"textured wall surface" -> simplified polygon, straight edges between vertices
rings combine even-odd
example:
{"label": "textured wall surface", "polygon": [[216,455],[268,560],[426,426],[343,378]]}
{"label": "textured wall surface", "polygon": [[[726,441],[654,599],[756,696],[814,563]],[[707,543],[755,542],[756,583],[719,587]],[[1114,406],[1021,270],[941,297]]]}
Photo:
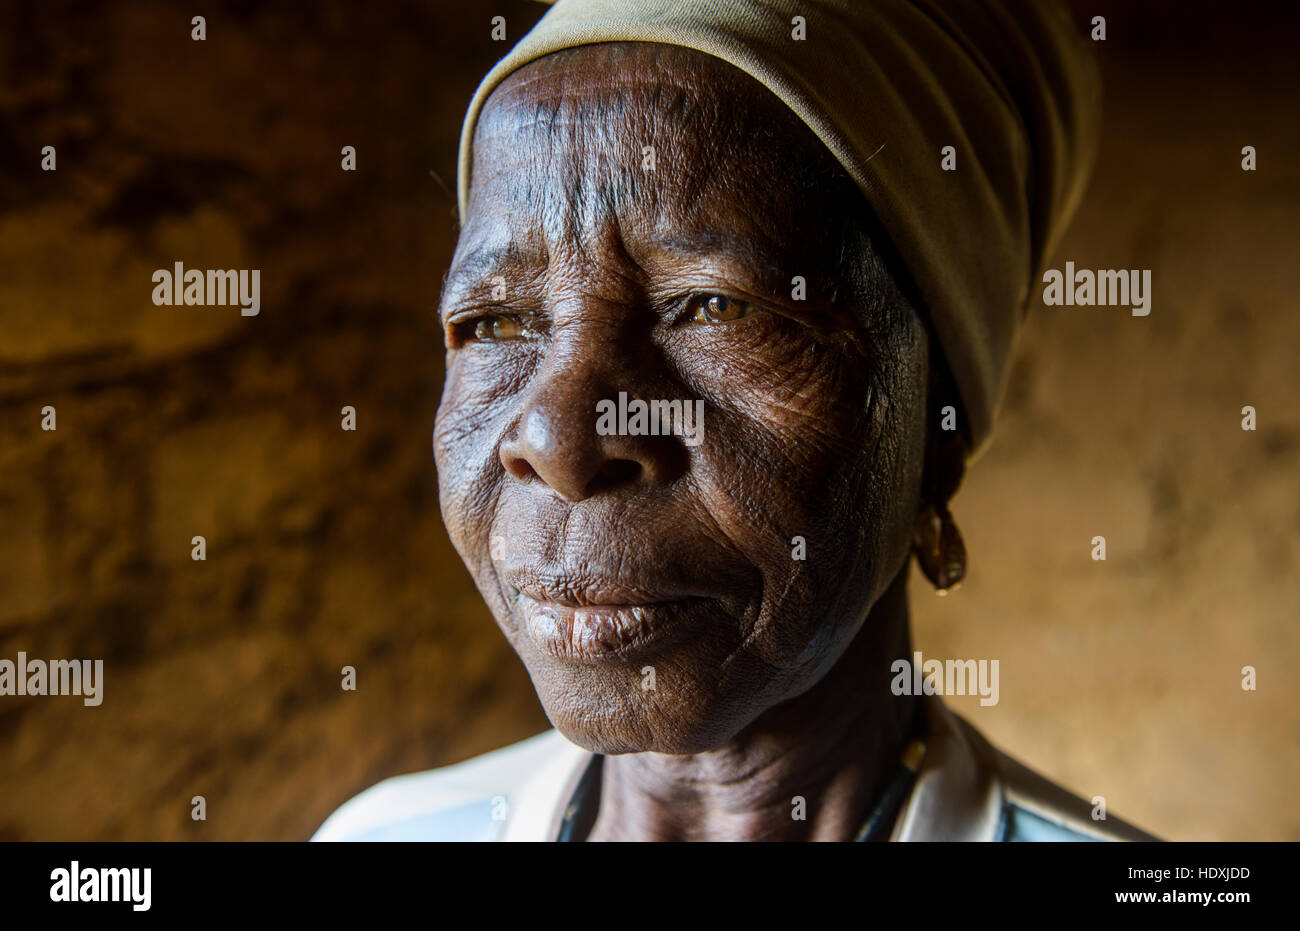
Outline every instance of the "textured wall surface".
{"label": "textured wall surface", "polygon": [[[104,657],[105,702],[90,710],[73,698],[0,698],[0,836],[11,838],[304,838],[345,797],[384,776],[482,752],[546,726],[526,676],[489,617],[441,528],[430,442],[443,362],[435,299],[456,235],[452,200],[428,174],[453,178],[455,130],[477,78],[499,54],[472,8],[454,14],[433,4],[170,4],[125,2],[106,12],[68,14],[33,3],[4,38],[0,92],[0,313],[0,656]],[[150,273],[181,258],[190,268],[262,268],[262,313],[247,319],[231,308],[153,307]],[[55,144],[59,170],[34,173],[31,153]],[[208,40],[190,41],[193,14],[207,14]],[[56,406],[58,431],[41,432],[39,408]],[[191,796],[207,797],[208,821],[190,821]],[[341,146],[357,147],[358,171],[340,170]],[[207,562],[190,560],[192,535],[207,537]],[[358,690],[341,691],[339,669],[356,666]],[[340,430],[341,406],[357,408],[357,431]],[[521,2],[501,8],[522,23],[536,11]]]}
{"label": "textured wall surface", "polygon": [[[453,201],[429,170],[452,182],[458,124],[475,83],[505,48],[489,40],[489,17],[505,14],[513,38],[542,12],[526,2],[123,3],[106,12],[61,3],[9,5],[0,28],[0,657],[103,657],[104,704],[86,709],[77,698],[0,697],[0,839],[294,839],[307,837],[335,805],[384,776],[457,761],[546,727],[524,671],[496,630],[440,524],[430,438],[443,365],[433,306],[455,236]],[[1149,318],[1114,310],[1031,307],[1001,428],[953,506],[972,557],[969,583],[944,600],[914,578],[917,648],[931,656],[1000,659],[1001,703],[953,702],[998,743],[1078,792],[1170,839],[1299,839],[1300,489],[1300,348],[1296,78],[1273,24],[1225,20],[1227,5],[1150,4],[1137,21],[1117,3],[1077,4],[1081,30],[1095,9],[1108,15],[1106,134],[1096,177],[1078,221],[1050,264],[1152,269],[1155,293]],[[179,260],[194,268],[262,268],[262,312],[153,306],[150,273]],[[1240,171],[1241,146],[1258,147],[1259,171]],[[340,146],[357,147],[358,171],[340,171]],[[193,14],[208,17],[207,41],[189,40]],[[57,146],[58,171],[39,170],[43,145]],[[1241,666],[1258,668],[1259,691],[1241,690]],[[1258,408],[1259,430],[1239,429],[1244,404]],[[342,665],[357,667],[357,691],[339,689]],[[341,406],[356,407],[358,430],[340,431]],[[206,796],[208,821],[189,819],[193,795]],[[57,407],[58,430],[40,430],[42,406]],[[1108,537],[1107,562],[1088,555],[1095,534]],[[190,560],[193,535],[207,537],[207,561]]]}
{"label": "textured wall surface", "polygon": [[[952,702],[995,741],[1087,798],[1105,796],[1109,809],[1169,839],[1300,839],[1300,683],[1300,316],[1296,314],[1300,289],[1300,123],[1285,115],[1300,88],[1300,71],[1288,56],[1270,50],[1264,4],[1253,23],[1225,4],[1146,7],[1151,19],[1126,27],[1124,5],[1077,4],[1082,21],[1106,12],[1110,36],[1102,52],[1107,127],[1093,184],[1074,225],[1049,267],[1150,268],[1155,296],[1147,318],[1108,308],[1048,308],[1033,302],[999,431],[988,455],[974,464],[953,507],[971,555],[970,584],[946,600],[928,596],[918,575],[913,588],[919,646],[940,656],[1001,658],[1001,701],[990,709],[967,697]],[[1092,561],[1089,541],[1099,533],[1108,539],[1107,561]],[[1256,172],[1241,171],[1242,146],[1260,153]],[[1256,667],[1258,691],[1242,691],[1242,666]],[[1245,404],[1258,409],[1257,431],[1240,428]]]}

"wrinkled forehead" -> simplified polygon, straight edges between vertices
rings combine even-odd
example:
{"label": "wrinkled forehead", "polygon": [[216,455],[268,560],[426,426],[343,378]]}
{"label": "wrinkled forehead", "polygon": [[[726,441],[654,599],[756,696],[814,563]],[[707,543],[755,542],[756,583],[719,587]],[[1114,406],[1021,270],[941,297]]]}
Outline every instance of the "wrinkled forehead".
{"label": "wrinkled forehead", "polygon": [[811,132],[762,85],[725,62],[690,49],[645,43],[610,43],[567,50],[535,61],[509,76],[489,97],[476,128],[467,229],[484,220],[495,223],[508,216],[525,225],[547,224],[550,237],[594,228],[612,215],[648,228],[692,226],[725,227],[730,217],[768,229],[794,230],[828,209],[838,165]]}

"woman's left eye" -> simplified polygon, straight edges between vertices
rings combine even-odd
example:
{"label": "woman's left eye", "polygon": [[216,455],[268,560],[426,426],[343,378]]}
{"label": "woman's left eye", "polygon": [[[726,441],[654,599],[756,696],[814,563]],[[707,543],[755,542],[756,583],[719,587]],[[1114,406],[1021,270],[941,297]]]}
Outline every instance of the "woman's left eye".
{"label": "woman's left eye", "polygon": [[762,313],[762,309],[751,303],[715,294],[693,296],[688,305],[690,322],[703,323],[726,323]]}

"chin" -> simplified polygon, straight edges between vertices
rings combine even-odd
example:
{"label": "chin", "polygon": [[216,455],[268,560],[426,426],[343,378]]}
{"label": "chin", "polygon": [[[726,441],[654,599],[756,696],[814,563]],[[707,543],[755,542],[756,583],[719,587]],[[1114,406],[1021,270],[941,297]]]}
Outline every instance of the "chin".
{"label": "chin", "polygon": [[551,722],[569,741],[589,751],[606,755],[617,755],[643,753],[654,753],[670,755],[690,755],[715,749],[726,742],[728,735],[719,736],[713,733],[697,731],[684,728],[665,733],[636,734],[634,727],[609,728],[602,726],[593,727],[588,720],[568,721],[554,717]]}
{"label": "chin", "polygon": [[718,682],[688,682],[670,689],[660,684],[653,690],[643,690],[639,668],[614,668],[548,669],[532,678],[549,720],[569,741],[593,752],[612,755],[649,752],[674,755],[688,755],[716,749],[738,734],[756,715],[737,713],[742,708],[754,706],[747,700],[734,696],[727,701],[714,693]]}

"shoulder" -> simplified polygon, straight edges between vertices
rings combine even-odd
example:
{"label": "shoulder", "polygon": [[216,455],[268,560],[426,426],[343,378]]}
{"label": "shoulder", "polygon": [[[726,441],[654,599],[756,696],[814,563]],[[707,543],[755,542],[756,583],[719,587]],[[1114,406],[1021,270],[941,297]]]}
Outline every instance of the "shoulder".
{"label": "shoulder", "polygon": [[568,749],[569,744],[554,730],[451,766],[386,779],[350,799],[331,814],[312,837],[311,841],[490,841],[500,839],[506,827],[505,814],[513,797],[533,774]]}
{"label": "shoulder", "polygon": [[1158,839],[1137,827],[1106,812],[1101,819],[1093,818],[1097,808],[1090,802],[1077,796],[1002,752],[997,751],[996,765],[1001,776],[1003,797],[1003,823],[1001,841],[1154,841]]}
{"label": "shoulder", "polygon": [[991,744],[979,731],[935,696],[923,699],[926,718],[926,751],[912,791],[895,825],[894,840],[916,841],[1153,841],[1158,839],[1108,812],[1099,820],[1094,818],[1094,805],[1040,775]]}
{"label": "shoulder", "polygon": [[1137,827],[1106,812],[1101,819],[1093,817],[1097,810],[1094,804],[1074,794],[995,747],[964,719],[957,719],[995,776],[1000,793],[1000,817],[994,840],[1013,842],[1132,841],[1154,841],[1158,839]]}

